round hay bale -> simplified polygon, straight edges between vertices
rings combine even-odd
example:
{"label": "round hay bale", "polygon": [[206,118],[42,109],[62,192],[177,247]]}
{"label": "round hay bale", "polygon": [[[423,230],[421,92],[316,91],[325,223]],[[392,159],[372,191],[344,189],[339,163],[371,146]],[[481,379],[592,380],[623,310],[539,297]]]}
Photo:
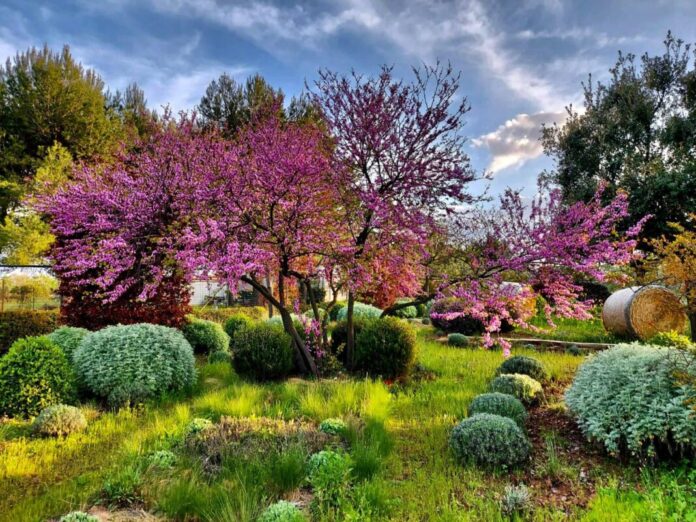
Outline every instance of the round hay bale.
{"label": "round hay bale", "polygon": [[626,288],[612,293],[604,304],[602,318],[605,329],[614,334],[622,337],[645,340],[659,332],[674,331],[683,332],[686,325],[686,315],[679,299],[674,293],[665,287],[651,285],[649,286]]}

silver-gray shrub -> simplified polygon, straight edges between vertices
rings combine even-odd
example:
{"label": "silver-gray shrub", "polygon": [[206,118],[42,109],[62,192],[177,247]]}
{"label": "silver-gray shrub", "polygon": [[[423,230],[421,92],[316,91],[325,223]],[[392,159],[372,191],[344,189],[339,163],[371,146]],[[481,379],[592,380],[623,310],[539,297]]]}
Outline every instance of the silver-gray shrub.
{"label": "silver-gray shrub", "polygon": [[73,355],[73,361],[79,378],[95,396],[105,399],[112,405],[121,405],[140,401],[158,396],[166,392],[184,389],[193,385],[196,379],[195,362],[192,348],[180,331],[168,327],[143,323],[141,324],[111,326],[90,334],[83,341]]}
{"label": "silver-gray shrub", "polygon": [[674,348],[628,344],[622,344],[592,356],[579,369],[573,383],[565,395],[566,403],[573,414],[577,417],[579,425],[588,438],[602,443],[610,454],[628,453],[637,456],[657,457],[666,454],[688,454],[696,451],[696,412],[693,408],[696,392],[693,387],[678,384],[674,379],[675,361],[681,361],[687,371],[693,371],[694,365],[684,361],[683,354],[677,354]]}

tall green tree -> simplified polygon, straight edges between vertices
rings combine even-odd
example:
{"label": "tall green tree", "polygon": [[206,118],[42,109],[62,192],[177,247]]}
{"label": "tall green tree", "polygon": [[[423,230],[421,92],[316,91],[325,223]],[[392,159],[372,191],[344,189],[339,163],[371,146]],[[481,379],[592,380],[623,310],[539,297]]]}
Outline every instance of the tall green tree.
{"label": "tall green tree", "polygon": [[112,110],[121,120],[124,130],[125,138],[127,142],[131,143],[139,138],[150,136],[158,124],[159,118],[156,111],[148,108],[147,101],[144,91],[135,83],[130,83],[123,92],[118,90],[113,93],[107,93],[107,107]]}
{"label": "tall green tree", "polygon": [[600,182],[607,184],[606,197],[613,197],[620,188],[628,192],[631,215],[628,222],[635,222],[647,213],[655,216],[643,227],[642,238],[648,240],[671,234],[670,222],[685,224],[690,212],[696,211],[696,75],[690,46],[668,33],[664,43],[664,53],[656,56],[645,54],[638,60],[634,54],[620,53],[607,83],[593,82],[592,77],[584,85],[584,113],[568,107],[568,118],[562,126],[550,126],[543,129],[542,140],[546,154],[555,159],[555,168],[544,175],[562,187],[564,198],[570,202],[591,200]]}
{"label": "tall green tree", "polygon": [[87,69],[74,60],[67,45],[59,52],[53,52],[46,46],[41,49],[32,48],[7,60],[6,65],[0,69],[0,220],[4,219],[10,209],[16,206],[27,189],[46,150],[57,143],[66,148],[76,160],[90,160],[110,155],[123,134],[120,119],[107,107],[103,81],[93,70]]}

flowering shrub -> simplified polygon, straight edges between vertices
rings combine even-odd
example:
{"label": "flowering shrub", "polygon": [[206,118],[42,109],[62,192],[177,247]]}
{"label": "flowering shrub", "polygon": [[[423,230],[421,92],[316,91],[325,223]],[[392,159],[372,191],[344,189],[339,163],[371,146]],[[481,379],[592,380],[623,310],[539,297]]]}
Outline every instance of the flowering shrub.
{"label": "flowering shrub", "polygon": [[449,345],[457,347],[465,347],[469,345],[469,341],[468,337],[462,334],[458,333],[452,333],[447,336],[447,341]]}
{"label": "flowering shrub", "polygon": [[306,518],[295,504],[287,501],[279,501],[267,508],[258,519],[258,522],[305,522]]}
{"label": "flowering shrub", "polygon": [[34,431],[40,435],[49,436],[65,436],[82,431],[87,428],[87,422],[81,411],[77,407],[61,404],[57,404],[43,409],[36,418],[32,426]]}
{"label": "flowering shrub", "polygon": [[471,416],[481,413],[486,413],[498,415],[512,419],[521,427],[523,427],[528,416],[524,405],[514,396],[497,392],[480,394],[472,400],[467,413]]}
{"label": "flowering shrub", "polygon": [[55,330],[47,336],[53,342],[62,349],[69,361],[72,361],[72,355],[82,341],[90,332],[86,329],[77,327],[64,326]]}
{"label": "flowering shrub", "polygon": [[538,381],[543,381],[548,378],[548,374],[542,363],[536,359],[525,356],[517,355],[507,359],[500,365],[496,371],[496,375],[507,374],[521,374],[526,375]]}
{"label": "flowering shrub", "polygon": [[193,318],[182,327],[182,331],[186,339],[191,345],[195,353],[202,354],[210,354],[214,352],[229,352],[230,338],[220,324],[208,320]]}
{"label": "flowering shrub", "polygon": [[688,454],[696,450],[696,427],[693,410],[688,403],[696,400],[696,390],[689,386],[676,384],[673,373],[675,364],[684,364],[683,370],[693,372],[694,364],[684,360],[683,353],[678,354],[676,349],[634,344],[622,344],[592,356],[580,367],[573,383],[566,393],[565,400],[571,412],[576,415],[579,424],[587,438],[601,442],[610,454],[628,453],[639,456],[657,457],[667,454]]}
{"label": "flowering shrub", "polygon": [[0,314],[0,355],[6,352],[12,344],[18,339],[33,336],[38,336],[50,333],[58,326],[58,314],[54,311],[7,311]]}
{"label": "flowering shrub", "polygon": [[[353,318],[376,319],[382,315],[383,310],[369,304],[359,302],[355,302],[353,310]],[[347,319],[347,306],[339,309],[336,315],[338,321]]]}
{"label": "flowering shrub", "polygon": [[265,323],[259,323],[240,330],[235,335],[234,346],[235,350],[233,362],[236,371],[243,375],[249,376],[257,380],[279,379],[287,376],[294,369],[292,342],[290,336],[280,327]]}
{"label": "flowering shrub", "polygon": [[75,377],[67,359],[62,350],[46,337],[28,337],[17,341],[13,344],[7,354],[0,358],[0,415],[17,416],[34,416],[46,407],[56,404],[70,402],[75,399]]}
{"label": "flowering shrub", "polygon": [[196,376],[194,355],[191,346],[180,331],[168,327],[148,324],[136,324],[107,327],[87,336],[73,355],[74,364],[80,379],[95,396],[105,399],[112,405],[122,405],[155,397],[169,391],[182,390],[195,384]]}
{"label": "flowering shrub", "polygon": [[541,396],[543,392],[542,385],[536,380],[527,375],[519,374],[501,374],[490,383],[490,391],[511,395],[515,397],[525,404],[531,404],[537,401]]}
{"label": "flowering shrub", "polygon": [[372,321],[366,324],[356,336],[355,369],[372,376],[380,376],[386,379],[393,379],[407,376],[415,363],[416,351],[415,333],[409,325],[398,319],[390,317]]}
{"label": "flowering shrub", "polygon": [[531,445],[521,428],[512,419],[488,413],[480,413],[464,420],[455,427],[450,436],[449,445],[457,461],[464,464],[473,463],[488,467],[512,467],[524,462],[529,456]]}

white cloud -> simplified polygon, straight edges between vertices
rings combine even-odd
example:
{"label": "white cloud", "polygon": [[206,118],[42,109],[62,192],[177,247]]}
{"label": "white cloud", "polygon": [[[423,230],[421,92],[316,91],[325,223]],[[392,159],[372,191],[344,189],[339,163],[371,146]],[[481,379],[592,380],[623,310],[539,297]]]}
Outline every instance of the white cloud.
{"label": "white cloud", "polygon": [[524,163],[541,155],[543,151],[539,138],[542,124],[558,123],[562,124],[565,120],[566,112],[541,112],[534,114],[520,114],[502,124],[494,131],[472,140],[474,146],[487,148],[493,157],[488,168],[493,174],[497,173],[507,168],[518,167]]}
{"label": "white cloud", "polygon": [[536,31],[528,29],[519,32],[514,35],[515,38],[521,40],[530,40],[553,39],[565,41],[586,42],[597,48],[630,44],[647,40],[644,36],[640,35],[622,36],[613,36],[603,32],[599,32],[589,27],[571,27],[557,29]]}

